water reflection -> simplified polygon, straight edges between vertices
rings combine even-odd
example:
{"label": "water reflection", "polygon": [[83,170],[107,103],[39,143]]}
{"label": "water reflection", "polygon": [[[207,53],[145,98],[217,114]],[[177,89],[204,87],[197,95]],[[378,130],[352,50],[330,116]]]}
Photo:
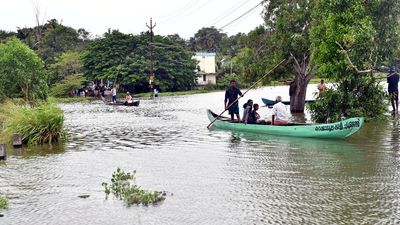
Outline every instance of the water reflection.
{"label": "water reflection", "polygon": [[57,144],[47,145],[49,144],[38,146],[24,146],[21,148],[12,148],[12,146],[8,146],[7,152],[9,156],[13,157],[13,156],[17,157],[28,158],[38,156],[44,156],[52,154],[60,154],[64,153],[65,149],[64,143],[55,143]]}

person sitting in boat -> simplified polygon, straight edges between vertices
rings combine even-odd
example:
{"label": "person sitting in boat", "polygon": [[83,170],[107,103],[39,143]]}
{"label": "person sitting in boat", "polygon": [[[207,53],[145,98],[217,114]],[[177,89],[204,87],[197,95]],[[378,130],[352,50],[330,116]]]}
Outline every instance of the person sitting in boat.
{"label": "person sitting in boat", "polygon": [[252,110],[253,105],[253,102],[250,98],[243,106],[244,110],[242,120],[242,122],[246,124],[250,123],[254,123],[255,122],[253,117],[252,115],[253,109]]}
{"label": "person sitting in boat", "polygon": [[282,99],[281,96],[277,96],[276,99],[276,104],[273,105],[272,112],[273,112],[271,124],[274,125],[284,125],[288,124],[288,114],[286,108],[286,106],[282,103]]}
{"label": "person sitting in boat", "polygon": [[265,126],[266,122],[266,121],[261,119],[261,117],[258,113],[257,111],[259,110],[259,105],[257,104],[253,104],[253,110],[251,114],[252,117],[256,124],[264,124]]}
{"label": "person sitting in boat", "polygon": [[125,100],[125,104],[132,103],[132,95],[131,97],[130,92],[127,92],[126,95]]}

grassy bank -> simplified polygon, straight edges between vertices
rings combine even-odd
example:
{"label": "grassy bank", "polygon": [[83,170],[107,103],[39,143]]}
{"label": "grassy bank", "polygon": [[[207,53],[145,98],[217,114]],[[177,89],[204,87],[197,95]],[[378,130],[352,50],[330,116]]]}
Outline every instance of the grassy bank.
{"label": "grassy bank", "polygon": [[20,105],[16,104],[12,101],[8,101],[0,105],[0,123],[1,127],[0,140],[4,142],[11,142],[13,134],[21,134],[23,143],[28,144],[41,144],[57,142],[64,136],[63,126],[64,118],[63,111],[58,107],[53,104],[45,103],[38,103],[38,105],[34,107],[27,105]]}

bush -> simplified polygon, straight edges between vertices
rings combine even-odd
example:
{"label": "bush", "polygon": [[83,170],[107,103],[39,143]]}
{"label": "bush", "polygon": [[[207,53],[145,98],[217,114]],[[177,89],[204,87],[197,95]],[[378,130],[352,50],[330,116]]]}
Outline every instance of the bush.
{"label": "bush", "polygon": [[0,196],[0,209],[4,209],[7,208],[8,202],[7,198],[2,196]]}
{"label": "bush", "polygon": [[59,83],[52,87],[50,92],[52,96],[57,97],[67,97],[70,91],[74,89],[79,89],[85,79],[84,78],[82,75],[71,75],[66,78]]}
{"label": "bush", "polygon": [[128,206],[134,204],[142,204],[144,205],[155,204],[165,199],[165,193],[161,192],[150,192],[143,190],[139,187],[130,183],[129,180],[133,179],[136,172],[130,173],[126,173],[118,167],[117,171],[113,172],[111,180],[111,184],[110,186],[105,182],[102,183],[104,190],[107,195],[112,192],[116,197],[124,201]]}
{"label": "bush", "polygon": [[63,112],[60,108],[51,104],[43,103],[40,105],[33,108],[24,106],[20,107],[15,106],[11,108],[4,114],[8,116],[5,118],[3,123],[4,129],[1,136],[7,140],[11,140],[13,134],[17,133],[22,135],[23,143],[32,144],[42,144],[56,142],[64,135],[63,126],[64,119]]}
{"label": "bush", "polygon": [[313,120],[317,122],[335,122],[340,120],[342,116],[345,117],[365,117],[368,119],[378,119],[382,118],[387,109],[387,102],[385,101],[385,93],[382,86],[371,79],[366,77],[356,80],[344,82],[339,85],[337,89],[327,89],[324,93],[319,95],[315,102],[311,103],[309,107]]}
{"label": "bush", "polygon": [[5,95],[10,98],[17,97],[22,97],[27,101],[32,102],[38,99],[46,99],[48,90],[46,81],[47,79],[47,74],[45,70],[43,62],[36,53],[25,44],[15,37],[11,37],[5,42],[0,44],[0,85],[3,89]]}

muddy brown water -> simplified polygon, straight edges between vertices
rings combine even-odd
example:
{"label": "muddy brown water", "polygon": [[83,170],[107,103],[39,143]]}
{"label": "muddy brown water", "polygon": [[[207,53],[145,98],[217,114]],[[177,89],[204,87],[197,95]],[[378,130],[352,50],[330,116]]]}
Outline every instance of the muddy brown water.
{"label": "muddy brown water", "polygon": [[[9,157],[5,164],[0,164],[0,194],[9,196],[9,208],[1,211],[0,224],[41,224],[211,224],[400,224],[400,169],[399,118],[394,116],[386,122],[367,123],[357,135],[345,140],[322,140],[278,137],[211,129],[207,130],[206,108],[219,112],[223,106],[223,92],[212,93],[173,97],[163,97],[152,100],[143,100],[139,108],[106,106],[100,102],[88,104],[61,104],[65,112],[65,126],[70,136],[69,142],[59,146],[28,148],[16,151],[9,149]],[[167,191],[167,200],[156,206],[135,206],[127,207],[120,201],[110,196],[106,201],[101,183],[110,179],[111,173],[118,167],[128,171],[137,170],[135,183],[145,189]],[[286,97],[287,87],[272,87],[251,91],[244,99],[252,98],[256,102],[261,103],[261,97],[273,97],[278,94]],[[270,114],[270,109],[262,108],[260,112],[267,118]],[[314,87],[310,87],[308,98],[312,98]],[[86,199],[78,198],[83,194],[91,195]]]}

